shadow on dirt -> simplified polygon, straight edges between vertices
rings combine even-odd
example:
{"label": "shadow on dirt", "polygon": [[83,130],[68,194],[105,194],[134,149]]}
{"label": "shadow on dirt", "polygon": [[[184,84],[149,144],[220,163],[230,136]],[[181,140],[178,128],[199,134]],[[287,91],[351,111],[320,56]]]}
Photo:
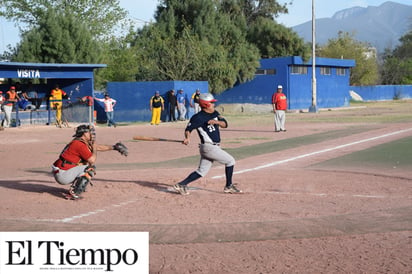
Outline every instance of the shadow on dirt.
{"label": "shadow on dirt", "polygon": [[[0,187],[18,190],[21,191],[35,193],[48,193],[52,195],[60,198],[64,198],[62,194],[68,192],[69,185],[59,187],[60,185],[55,182],[49,170],[39,169],[26,169],[25,171],[35,174],[42,175],[49,175],[51,180],[45,180],[33,179],[29,180],[25,179],[19,180],[0,180]],[[173,194],[178,194],[171,190],[173,186],[166,184],[162,183],[145,181],[127,180],[117,180],[109,179],[93,178],[92,183],[106,182],[111,183],[133,183],[143,187],[150,188],[160,192],[169,192]],[[47,185],[52,184],[58,186],[58,187]]]}
{"label": "shadow on dirt", "polygon": [[47,174],[51,175],[51,169],[47,170],[43,169],[25,169],[24,171],[36,174]]}
{"label": "shadow on dirt", "polygon": [[44,184],[53,184],[59,186],[57,183],[52,182],[49,180],[32,180],[28,183],[27,180],[0,180],[0,187],[12,189],[26,192],[37,193],[48,193],[54,196],[61,198],[63,193],[67,192],[67,187],[57,187]]}
{"label": "shadow on dirt", "polygon": [[140,186],[148,188],[153,189],[160,192],[170,192],[174,194],[178,194],[171,190],[172,189],[172,185],[170,185],[162,183],[145,181],[125,180],[118,180],[106,179],[102,179],[98,178],[100,179],[95,179],[92,181],[98,183],[98,182],[123,183],[134,183]]}

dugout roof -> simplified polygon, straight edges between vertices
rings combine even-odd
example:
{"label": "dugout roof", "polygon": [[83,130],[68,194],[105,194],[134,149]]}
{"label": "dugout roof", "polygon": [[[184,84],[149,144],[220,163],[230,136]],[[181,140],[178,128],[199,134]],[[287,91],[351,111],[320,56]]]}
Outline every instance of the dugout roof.
{"label": "dugout roof", "polygon": [[57,64],[35,63],[9,62],[0,62],[0,78],[25,79],[66,79],[70,78],[79,79],[93,79],[93,70],[97,68],[103,68],[108,66],[104,64]]}

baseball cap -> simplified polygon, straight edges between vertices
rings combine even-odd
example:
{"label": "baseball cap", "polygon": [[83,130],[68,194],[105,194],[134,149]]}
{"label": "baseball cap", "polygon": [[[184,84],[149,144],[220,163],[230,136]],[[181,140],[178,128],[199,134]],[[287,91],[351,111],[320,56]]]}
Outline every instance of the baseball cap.
{"label": "baseball cap", "polygon": [[282,85],[278,85],[277,87],[278,89],[282,89],[283,88]]}
{"label": "baseball cap", "polygon": [[16,87],[12,86],[9,88],[14,90],[15,88]]}

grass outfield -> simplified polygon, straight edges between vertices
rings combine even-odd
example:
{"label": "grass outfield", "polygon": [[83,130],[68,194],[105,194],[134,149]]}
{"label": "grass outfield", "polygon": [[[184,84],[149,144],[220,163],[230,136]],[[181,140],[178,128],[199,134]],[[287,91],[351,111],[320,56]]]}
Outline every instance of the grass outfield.
{"label": "grass outfield", "polygon": [[379,167],[385,169],[403,169],[412,171],[412,137],[408,137],[402,139],[376,146],[371,148],[356,152],[315,165],[321,167],[346,166],[363,166],[365,167],[370,166]]}

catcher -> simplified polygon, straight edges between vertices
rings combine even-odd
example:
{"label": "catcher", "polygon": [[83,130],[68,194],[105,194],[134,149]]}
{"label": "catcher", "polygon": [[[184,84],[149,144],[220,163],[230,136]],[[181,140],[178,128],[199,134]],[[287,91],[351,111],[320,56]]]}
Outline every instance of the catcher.
{"label": "catcher", "polygon": [[60,154],[58,159],[52,164],[52,172],[57,183],[64,185],[71,184],[69,191],[69,193],[64,195],[68,199],[75,200],[81,198],[80,194],[85,191],[88,184],[91,183],[91,178],[96,174],[95,169],[96,169],[95,164],[97,155],[97,151],[104,151],[117,150],[121,155],[128,156],[128,150],[126,146],[120,142],[119,142],[114,145],[101,145],[95,143],[96,136],[95,129],[92,125],[81,125],[76,128],[73,140],[66,146]]}

